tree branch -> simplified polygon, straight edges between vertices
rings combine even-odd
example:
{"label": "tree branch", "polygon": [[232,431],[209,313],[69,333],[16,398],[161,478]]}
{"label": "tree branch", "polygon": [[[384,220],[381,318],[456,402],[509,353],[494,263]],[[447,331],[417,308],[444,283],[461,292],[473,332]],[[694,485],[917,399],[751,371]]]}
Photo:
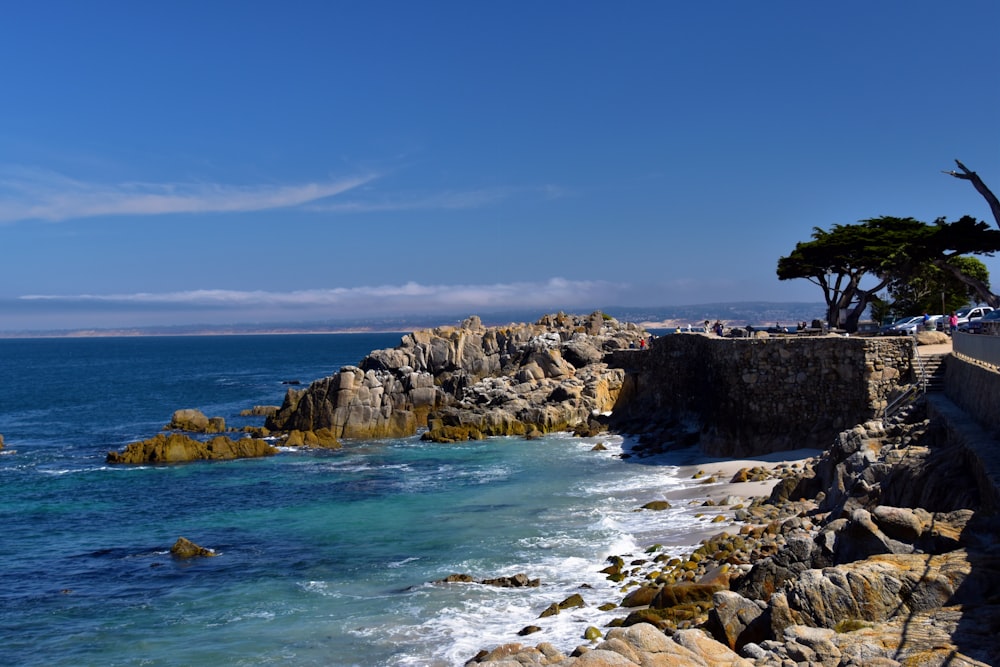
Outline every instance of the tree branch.
{"label": "tree branch", "polygon": [[977,191],[982,195],[989,205],[995,221],[1000,228],[1000,201],[983,182],[976,172],[969,170],[963,163],[956,159],[955,162],[961,171],[948,171],[942,172],[963,180],[969,180]]}
{"label": "tree branch", "polygon": [[949,264],[946,260],[936,259],[932,263],[942,270],[954,275],[954,277],[975,291],[980,301],[984,302],[995,308],[1000,308],[1000,296],[993,294],[985,283],[971,276],[964,274],[959,267]]}

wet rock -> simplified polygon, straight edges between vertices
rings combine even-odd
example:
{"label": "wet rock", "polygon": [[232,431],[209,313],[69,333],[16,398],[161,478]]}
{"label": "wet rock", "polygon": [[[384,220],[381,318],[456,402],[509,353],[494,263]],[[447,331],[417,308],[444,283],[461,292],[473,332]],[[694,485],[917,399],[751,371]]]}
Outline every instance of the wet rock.
{"label": "wet rock", "polygon": [[251,438],[243,438],[235,441],[226,436],[218,436],[203,442],[181,433],[158,434],[152,438],[139,442],[129,444],[122,452],[108,452],[106,462],[114,464],[139,464],[148,463],[155,464],[187,462],[201,460],[220,460],[269,456],[277,454],[278,450],[264,441]]}
{"label": "wet rock", "polygon": [[284,441],[284,445],[290,447],[310,447],[332,449],[339,449],[343,446],[330,429],[326,428],[322,428],[315,431],[304,431],[294,430],[289,433]]}
{"label": "wet rock", "polygon": [[660,511],[673,508],[672,506],[668,501],[664,500],[660,500],[656,501],[651,501],[644,504],[641,508],[647,510]]}
{"label": "wet rock", "polygon": [[538,587],[540,584],[540,579],[537,578],[533,579],[522,573],[514,575],[495,578],[484,579],[479,582],[480,584],[508,588]]}
{"label": "wet rock", "polygon": [[178,558],[209,557],[213,557],[217,555],[214,550],[202,547],[183,537],[179,537],[170,550],[171,554]]}

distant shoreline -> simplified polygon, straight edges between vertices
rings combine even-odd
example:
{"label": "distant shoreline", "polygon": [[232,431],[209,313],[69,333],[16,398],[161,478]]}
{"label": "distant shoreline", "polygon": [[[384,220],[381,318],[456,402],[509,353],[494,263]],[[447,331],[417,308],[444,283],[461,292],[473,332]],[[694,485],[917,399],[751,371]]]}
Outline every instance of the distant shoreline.
{"label": "distant shoreline", "polygon": [[[288,321],[272,323],[234,322],[223,324],[198,323],[167,325],[110,326],[106,328],[25,329],[0,331],[0,339],[75,338],[110,338],[168,336],[289,335],[408,333],[443,326],[456,326],[471,315],[477,315],[485,326],[503,326],[509,324],[535,322],[541,317],[560,309],[468,313],[444,313],[433,315],[406,313],[388,317],[361,317],[357,319],[318,321]],[[823,313],[823,305],[814,303],[735,302],[651,308],[624,307],[582,308],[578,313],[600,311],[624,323],[630,322],[648,329],[673,329],[700,326],[706,320],[720,320],[728,327],[743,327],[749,324],[756,326],[793,325],[801,321],[810,321]]]}
{"label": "distant shoreline", "polygon": [[204,330],[184,332],[145,331],[129,330],[91,330],[64,332],[0,332],[0,340],[29,339],[70,339],[93,338],[196,337],[223,336],[301,335],[360,334],[370,334],[409,333],[413,330],[394,329],[344,328],[325,330],[303,329],[275,329],[236,331],[223,329],[217,330]]}

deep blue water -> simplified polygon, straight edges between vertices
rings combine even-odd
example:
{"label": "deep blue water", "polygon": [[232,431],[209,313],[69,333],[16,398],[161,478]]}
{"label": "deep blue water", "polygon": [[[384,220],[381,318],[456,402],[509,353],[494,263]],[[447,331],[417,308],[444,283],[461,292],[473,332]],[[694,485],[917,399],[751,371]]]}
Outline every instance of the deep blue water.
{"label": "deep blue water", "polygon": [[[0,663],[7,665],[460,665],[479,649],[512,640],[524,625],[542,625],[532,642],[548,641],[571,651],[587,626],[607,620],[597,605],[620,598],[617,588],[598,573],[604,558],[674,534],[679,544],[697,520],[683,509],[653,515],[633,511],[646,499],[684,485],[673,465],[636,465],[618,458],[620,443],[612,438],[580,439],[561,434],[534,441],[504,438],[459,445],[439,445],[408,439],[347,443],[341,451],[285,450],[273,458],[163,466],[107,466],[106,452],[158,433],[176,408],[197,408],[234,426],[262,423],[262,418],[240,418],[239,411],[259,404],[280,404],[290,380],[308,382],[360,361],[369,350],[398,345],[400,334],[0,340],[0,431],[7,443],[0,460],[3,506],[0,536]],[[543,586],[528,591],[430,583],[456,571],[482,578],[523,573],[542,579]],[[169,548],[180,535],[219,552],[217,557],[184,561],[171,558]],[[587,583],[586,608],[538,620],[541,611]],[[607,453],[590,451],[598,440],[611,446]]]}

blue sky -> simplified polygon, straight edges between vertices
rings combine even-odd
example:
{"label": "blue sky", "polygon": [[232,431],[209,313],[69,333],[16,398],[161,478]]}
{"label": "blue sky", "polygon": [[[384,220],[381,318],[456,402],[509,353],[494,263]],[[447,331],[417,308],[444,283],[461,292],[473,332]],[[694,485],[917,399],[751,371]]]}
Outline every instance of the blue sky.
{"label": "blue sky", "polygon": [[[224,2],[9,2],[0,25],[0,331],[200,323],[225,324],[336,319],[406,313],[469,313],[528,308],[584,312],[613,305],[653,307],[725,301],[820,301],[819,289],[805,281],[778,282],[775,262],[818,227],[884,215],[956,219],[966,213],[993,223],[985,203],[968,183],[943,174],[957,157],[1000,192],[999,3],[989,0],[901,2]],[[986,259],[996,283],[1000,284],[1000,259]]]}

